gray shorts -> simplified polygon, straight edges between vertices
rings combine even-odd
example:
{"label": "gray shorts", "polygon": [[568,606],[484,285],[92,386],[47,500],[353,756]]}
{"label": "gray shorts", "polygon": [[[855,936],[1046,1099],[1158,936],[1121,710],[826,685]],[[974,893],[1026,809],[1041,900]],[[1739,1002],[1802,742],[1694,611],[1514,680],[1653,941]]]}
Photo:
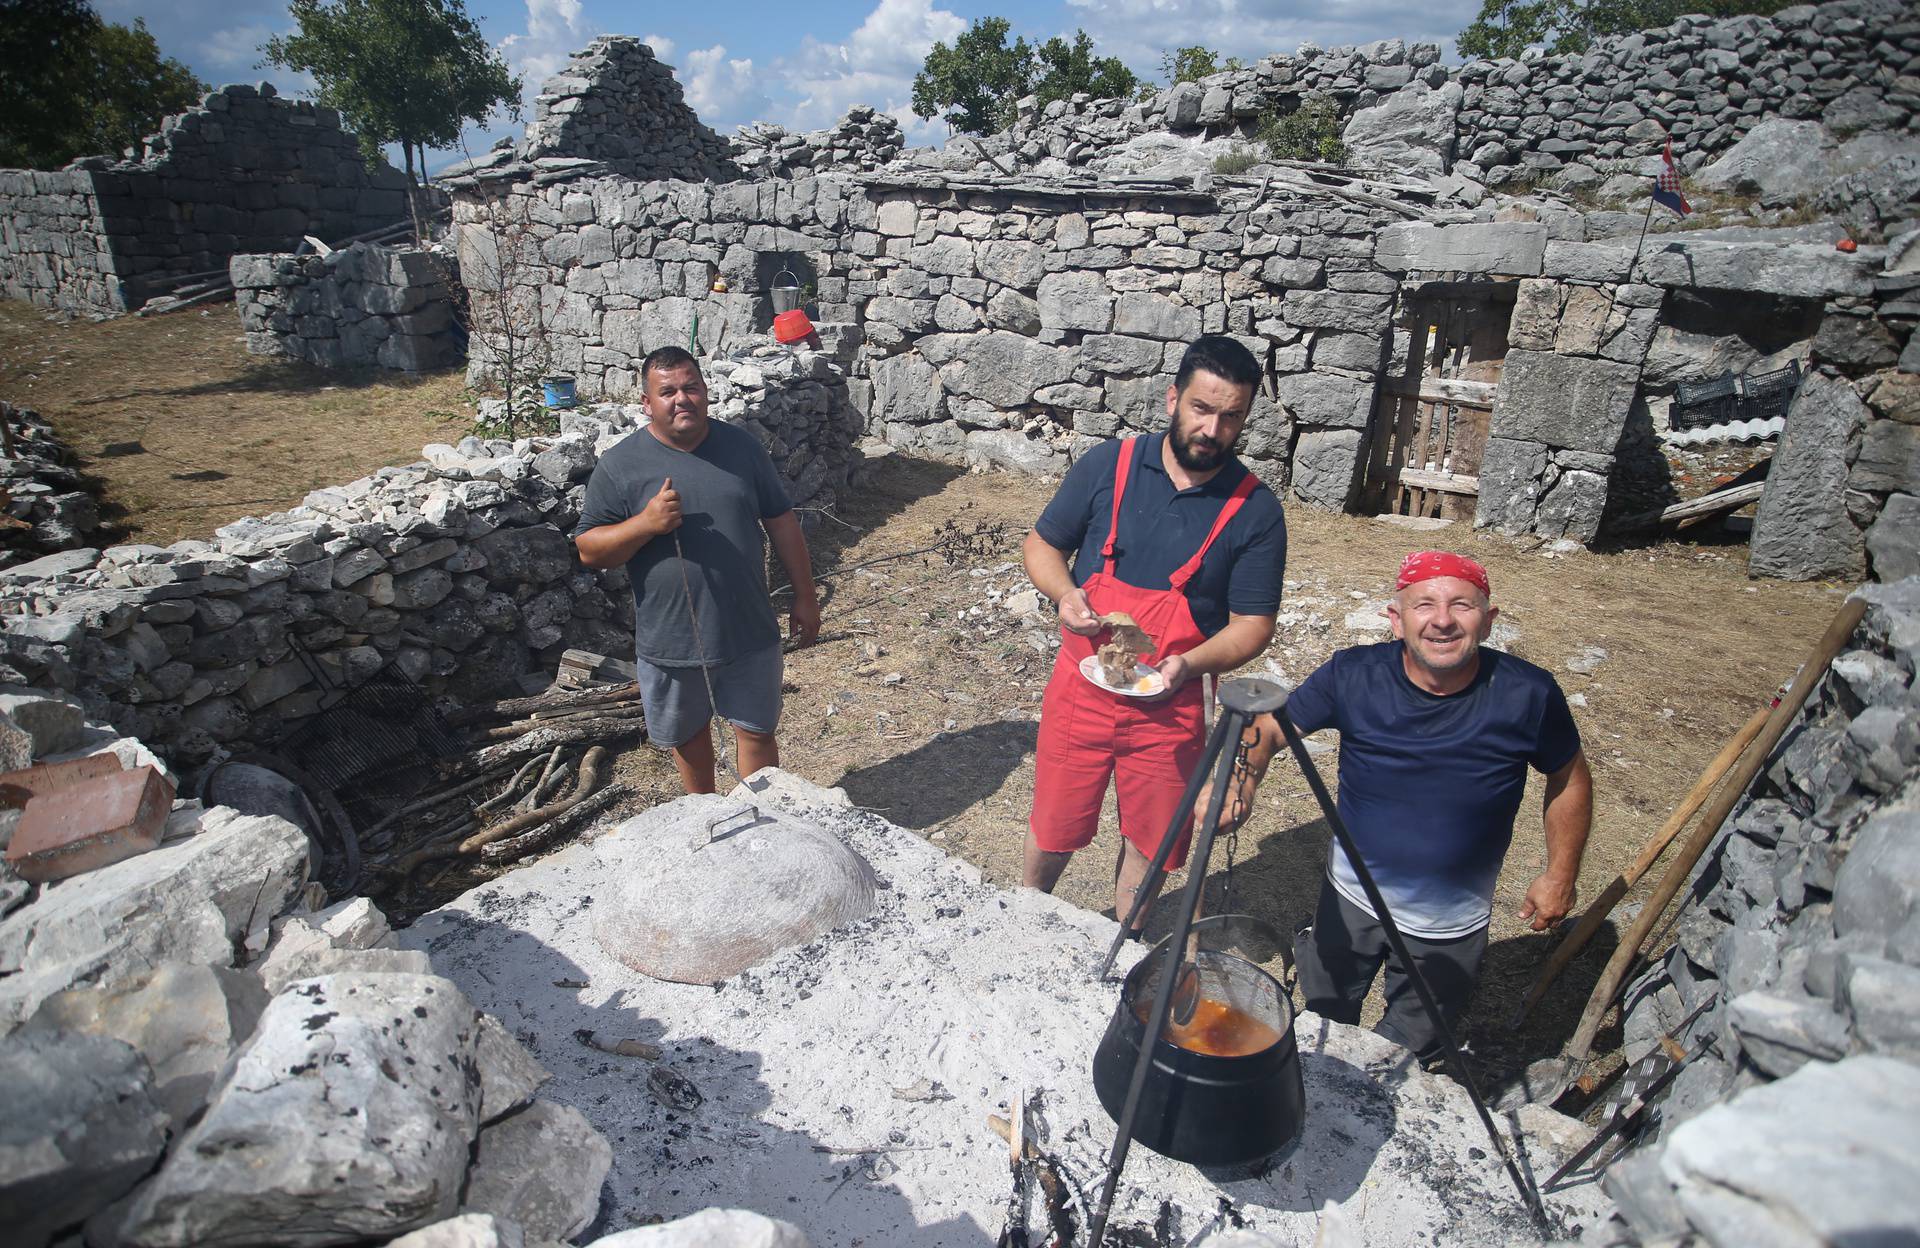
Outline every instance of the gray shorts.
{"label": "gray shorts", "polygon": [[[665,750],[678,747],[697,735],[715,714],[700,667],[665,667],[639,658],[636,665],[649,742]],[[756,733],[774,733],[780,719],[784,658],[778,643],[730,662],[707,669],[720,715],[735,725]]]}

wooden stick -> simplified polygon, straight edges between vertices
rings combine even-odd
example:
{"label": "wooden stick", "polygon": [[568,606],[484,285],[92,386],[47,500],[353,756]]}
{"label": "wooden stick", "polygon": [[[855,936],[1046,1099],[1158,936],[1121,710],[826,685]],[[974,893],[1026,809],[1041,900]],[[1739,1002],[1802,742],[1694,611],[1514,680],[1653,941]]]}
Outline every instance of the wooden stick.
{"label": "wooden stick", "polygon": [[1621,989],[1643,943],[1757,775],[1836,656],[1845,647],[1867,609],[1866,600],[1851,596],[1840,608],[1766,721],[1750,749],[1739,761],[1611,957],[1592,993],[1566,1055],[1583,1061],[1589,1055],[1601,1021]]}
{"label": "wooden stick", "polygon": [[489,768],[522,760],[530,754],[544,755],[557,745],[610,744],[644,736],[644,726],[637,720],[627,719],[612,722],[596,721],[587,724],[540,728],[513,739],[491,745],[463,759],[456,759],[448,769],[447,779],[463,778]]}
{"label": "wooden stick", "polygon": [[522,812],[530,812],[547,802],[574,774],[574,763],[560,756],[557,748],[555,763],[516,808]]}
{"label": "wooden stick", "polygon": [[511,719],[534,713],[637,699],[639,695],[637,683],[612,687],[559,692],[508,700],[466,708],[456,712],[450,718],[452,722],[462,724],[490,718]]}
{"label": "wooden stick", "polygon": [[511,741],[540,730],[643,718],[643,709],[636,703],[632,706],[594,708],[544,719],[530,719],[503,726],[481,730],[477,735],[483,741]]}
{"label": "wooden stick", "polygon": [[480,857],[489,864],[514,861],[557,842],[575,827],[594,817],[623,797],[633,792],[632,786],[617,782],[606,786],[551,820],[512,839],[488,844],[480,850]]}
{"label": "wooden stick", "polygon": [[1763,706],[1728,740],[1663,825],[1643,847],[1638,855],[1591,903],[1576,926],[1556,948],[1508,1024],[1517,1027],[1545,993],[1552,982],[1590,940],[1627,892],[1652,866],[1707,799],[1722,778],[1765,725],[1771,709]]}
{"label": "wooden stick", "polygon": [[588,751],[582,762],[579,783],[569,797],[527,813],[518,815],[482,830],[461,843],[460,853],[474,854],[487,845],[506,839],[564,813],[599,789],[605,781],[604,769],[608,755],[605,747],[596,745]]}
{"label": "wooden stick", "polygon": [[[536,754],[522,766],[503,789],[493,797],[479,804],[473,812],[477,815],[485,815],[511,805],[521,794],[522,788],[547,761]],[[562,748],[555,746],[555,754]]]}

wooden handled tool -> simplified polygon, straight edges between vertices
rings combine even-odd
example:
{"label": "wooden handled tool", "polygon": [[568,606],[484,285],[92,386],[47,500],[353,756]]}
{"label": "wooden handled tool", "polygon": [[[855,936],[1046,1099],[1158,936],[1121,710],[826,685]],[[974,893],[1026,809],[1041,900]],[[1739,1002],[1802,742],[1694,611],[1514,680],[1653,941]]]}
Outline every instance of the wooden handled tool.
{"label": "wooden handled tool", "polygon": [[1653,865],[1712,793],[1715,787],[1764,726],[1770,709],[1762,706],[1723,747],[1663,825],[1643,847],[1636,858],[1594,899],[1573,929],[1557,947],[1509,1021],[1509,1026],[1518,1027],[1565,967],[1580,953],[1628,891]]}
{"label": "wooden handled tool", "polygon": [[1601,1021],[1622,988],[1641,947],[1718,832],[1839,652],[1845,647],[1868,607],[1864,599],[1849,597],[1839,609],[1778,704],[1772,710],[1748,752],[1744,754],[1616,948],[1592,994],[1566,1053],[1570,1057],[1584,1061],[1589,1055]]}

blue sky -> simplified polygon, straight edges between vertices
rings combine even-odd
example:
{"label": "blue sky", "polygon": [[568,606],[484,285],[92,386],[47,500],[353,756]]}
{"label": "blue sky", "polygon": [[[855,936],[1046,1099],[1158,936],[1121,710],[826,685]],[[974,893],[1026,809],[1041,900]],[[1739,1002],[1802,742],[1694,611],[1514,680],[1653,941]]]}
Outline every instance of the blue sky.
{"label": "blue sky", "polygon": [[[780,0],[711,0],[703,4],[614,3],[607,0],[467,0],[487,37],[527,80],[528,96],[576,50],[601,33],[641,35],[672,65],[701,119],[724,133],[747,121],[768,120],[801,130],[829,126],[855,103],[870,103],[899,115],[914,142],[940,142],[945,130],[910,115],[910,83],[934,40],[950,40],[980,16],[1007,16],[1017,33],[1035,41],[1085,28],[1103,55],[1117,55],[1142,77],[1156,77],[1162,50],[1196,43],[1248,59],[1293,50],[1305,39],[1327,46],[1392,37],[1450,43],[1478,10],[1478,0],[1025,0]],[[210,84],[267,79],[291,96],[305,93],[311,84],[278,70],[258,68],[260,43],[291,28],[284,0],[94,0],[96,9],[111,22],[144,18],[164,54],[179,58]],[[468,145],[476,153],[519,127],[498,118],[491,127],[470,131]]]}

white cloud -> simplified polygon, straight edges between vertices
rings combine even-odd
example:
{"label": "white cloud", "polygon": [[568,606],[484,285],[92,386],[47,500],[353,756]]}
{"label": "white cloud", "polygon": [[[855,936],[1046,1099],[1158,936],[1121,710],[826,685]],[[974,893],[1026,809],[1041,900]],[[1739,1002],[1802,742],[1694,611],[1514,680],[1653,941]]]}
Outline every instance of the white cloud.
{"label": "white cloud", "polygon": [[253,71],[264,58],[261,48],[276,32],[265,24],[252,23],[217,30],[206,36],[198,50],[197,63],[207,71],[221,71],[231,76]]}
{"label": "white cloud", "polygon": [[751,58],[728,58],[725,45],[715,45],[709,48],[688,50],[678,74],[687,102],[707,125],[718,130],[727,130],[764,114],[772,105]]}
{"label": "white cloud", "polygon": [[556,72],[589,41],[593,33],[581,17],[581,0],[526,0],[527,17],[525,33],[505,36],[497,48],[514,72],[524,75],[523,100],[530,101],[545,80]]}
{"label": "white cloud", "polygon": [[656,34],[649,34],[643,37],[642,41],[653,49],[657,57],[661,60],[671,62],[675,50],[677,46],[674,40],[665,36]]}
{"label": "white cloud", "polygon": [[833,124],[854,104],[870,104],[894,115],[907,128],[910,142],[936,142],[944,137],[943,129],[914,117],[911,111],[911,84],[935,41],[951,41],[965,30],[969,22],[951,11],[935,7],[933,0],[881,0],[843,44],[807,38],[796,56],[779,64],[778,71],[784,89],[794,100],[785,117],[775,118],[797,130],[819,129]]}

